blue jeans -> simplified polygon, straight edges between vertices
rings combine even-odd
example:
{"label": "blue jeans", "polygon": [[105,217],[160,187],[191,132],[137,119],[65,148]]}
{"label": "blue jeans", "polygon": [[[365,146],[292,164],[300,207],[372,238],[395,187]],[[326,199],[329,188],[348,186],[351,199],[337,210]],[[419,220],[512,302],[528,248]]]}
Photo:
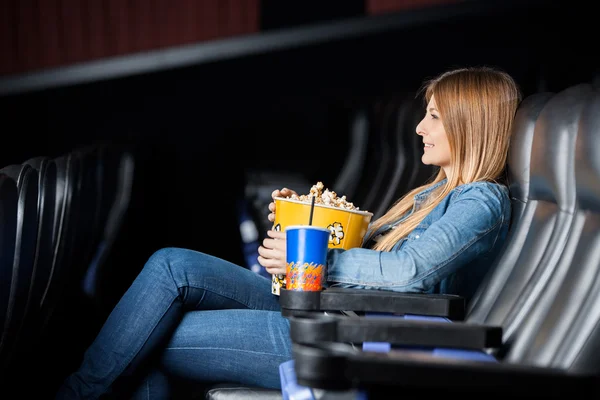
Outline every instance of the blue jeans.
{"label": "blue jeans", "polygon": [[271,281],[251,271],[221,259],[195,251],[177,248],[165,248],[154,253],[109,316],[94,341],[85,353],[80,368],[67,378],[57,395],[57,399],[95,399],[114,390],[115,381],[125,379],[152,365],[136,394],[136,398],[168,398],[167,376],[202,382],[233,382],[270,388],[280,388],[278,366],[292,357],[288,320],[281,316],[278,297],[271,294]]}

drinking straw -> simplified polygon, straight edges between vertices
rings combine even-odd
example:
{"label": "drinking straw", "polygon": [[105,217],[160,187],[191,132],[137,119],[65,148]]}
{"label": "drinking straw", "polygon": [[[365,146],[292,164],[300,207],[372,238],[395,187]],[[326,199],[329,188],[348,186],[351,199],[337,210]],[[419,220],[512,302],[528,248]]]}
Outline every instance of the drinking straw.
{"label": "drinking straw", "polygon": [[312,225],[313,216],[315,203],[315,197],[313,196],[311,200],[311,206],[309,218],[309,221],[308,225]]}

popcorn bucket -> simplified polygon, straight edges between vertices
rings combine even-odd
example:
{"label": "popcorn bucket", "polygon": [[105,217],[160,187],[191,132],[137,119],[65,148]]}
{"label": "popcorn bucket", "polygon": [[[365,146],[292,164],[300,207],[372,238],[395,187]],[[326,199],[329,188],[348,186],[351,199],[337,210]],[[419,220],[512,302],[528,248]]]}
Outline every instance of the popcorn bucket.
{"label": "popcorn bucket", "polygon": [[[326,228],[330,231],[328,243],[328,248],[348,249],[361,246],[373,214],[366,211],[352,210],[316,203],[314,208],[311,225]],[[273,230],[283,231],[289,226],[307,224],[310,218],[311,203],[287,198],[275,198],[276,211]],[[272,275],[272,294],[279,295],[281,288],[285,288],[285,275]]]}

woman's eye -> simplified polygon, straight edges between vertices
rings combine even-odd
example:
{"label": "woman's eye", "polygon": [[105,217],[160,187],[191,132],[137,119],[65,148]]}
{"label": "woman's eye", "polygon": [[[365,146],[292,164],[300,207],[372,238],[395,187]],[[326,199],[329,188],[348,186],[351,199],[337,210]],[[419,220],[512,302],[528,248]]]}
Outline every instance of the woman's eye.
{"label": "woman's eye", "polygon": [[433,118],[431,119],[437,119],[438,117],[436,115],[432,114],[429,115]]}

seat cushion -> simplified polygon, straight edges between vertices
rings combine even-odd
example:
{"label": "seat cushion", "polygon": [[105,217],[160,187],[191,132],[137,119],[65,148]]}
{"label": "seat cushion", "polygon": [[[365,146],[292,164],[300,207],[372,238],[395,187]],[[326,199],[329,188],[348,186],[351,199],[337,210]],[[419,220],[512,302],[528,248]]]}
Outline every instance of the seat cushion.
{"label": "seat cushion", "polygon": [[219,384],[210,388],[206,393],[205,399],[210,400],[281,400],[284,399],[280,390],[252,387],[235,384]]}

